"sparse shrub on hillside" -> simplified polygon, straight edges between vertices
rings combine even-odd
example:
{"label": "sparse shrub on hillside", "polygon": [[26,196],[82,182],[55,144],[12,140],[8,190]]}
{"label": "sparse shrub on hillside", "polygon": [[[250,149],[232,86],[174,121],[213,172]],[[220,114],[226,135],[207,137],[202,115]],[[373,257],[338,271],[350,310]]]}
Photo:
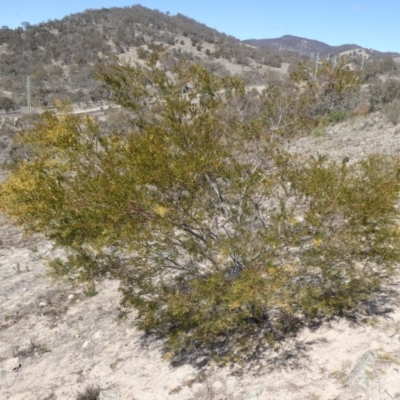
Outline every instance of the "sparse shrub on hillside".
{"label": "sparse shrub on hillside", "polygon": [[269,54],[262,58],[264,59],[262,60],[265,65],[277,68],[280,68],[282,63],[282,58],[279,54],[275,54],[271,53],[273,54]]}
{"label": "sparse shrub on hillside", "polygon": [[362,72],[362,77],[363,81],[367,82],[371,82],[377,77],[381,75],[386,75],[386,77],[392,77],[398,74],[399,68],[396,62],[393,58],[387,57],[387,58],[376,60],[369,61],[368,63],[365,63],[365,67]]}
{"label": "sparse shrub on hillside", "polygon": [[277,79],[269,81],[264,95],[265,101],[264,114],[273,131],[285,133],[284,135],[292,137],[305,132],[311,126],[316,126],[321,122],[329,121],[331,115],[335,116],[343,115],[352,108],[352,104],[359,95],[359,74],[347,68],[346,59],[342,58],[334,65],[325,60],[320,67],[317,76],[315,76],[315,69],[305,62],[300,62],[291,71],[288,79]]}
{"label": "sparse shrub on hillside", "polygon": [[391,102],[391,103],[384,106],[382,110],[382,112],[385,116],[393,125],[397,125],[400,121],[400,99],[396,99]]}
{"label": "sparse shrub on hillside", "polygon": [[244,81],[246,85],[253,85],[260,84],[258,85],[266,84],[266,80],[265,76],[258,71],[254,70],[249,70],[251,71],[244,71],[241,76],[241,77]]}
{"label": "sparse shrub on hillside", "polygon": [[329,107],[331,111],[341,110],[345,104],[346,97],[350,94],[359,91],[361,81],[360,74],[350,69],[347,65],[349,61],[347,57],[340,57],[335,64],[324,60],[318,69],[317,78],[321,87],[319,101],[329,101]]}
{"label": "sparse shrub on hillside", "polygon": [[150,52],[142,47],[138,47],[136,51],[137,51],[137,56],[138,54],[139,59],[143,59],[143,60],[147,59],[150,53]]}
{"label": "sparse shrub on hillside", "polygon": [[374,110],[380,110],[384,105],[392,102],[396,99],[400,99],[400,79],[395,78],[391,78],[384,81],[378,79],[368,85],[368,90],[370,98],[370,102]]}
{"label": "sparse shrub on hillside", "polygon": [[347,117],[348,114],[344,111],[340,110],[334,110],[336,111],[331,111],[328,116],[328,122],[333,123],[338,123],[344,121]]}
{"label": "sparse shrub on hillside", "polygon": [[301,62],[289,69],[289,76],[291,80],[301,85],[301,90],[312,92],[314,97],[313,102],[307,101],[309,110],[308,112],[310,117],[330,121],[332,117],[335,118],[340,115],[344,115],[354,109],[362,97],[360,90],[360,74],[349,69],[347,64],[348,60],[346,57],[342,57],[334,64],[324,59],[315,75],[315,67],[305,60]]}
{"label": "sparse shrub on hillside", "polygon": [[[285,152],[279,145],[281,139],[295,134],[295,129],[311,129],[314,121],[303,114],[314,101],[314,85],[302,90],[292,82],[290,88],[297,97],[294,103],[290,103],[291,93],[277,83],[271,84],[255,105],[261,108],[259,113],[246,113],[249,102],[242,81],[233,77],[218,78],[199,66],[184,63],[177,67],[173,77],[157,66],[157,57],[153,56],[147,66],[111,65],[99,67],[97,77],[110,88],[115,102],[131,112],[131,130],[105,134],[93,118],[79,115],[43,113],[39,123],[19,139],[31,152],[30,160],[20,163],[0,189],[0,209],[32,232],[41,232],[67,251],[68,260],[56,260],[51,264],[55,275],[76,282],[112,277],[119,280],[124,306],[138,310],[137,324],[142,330],[165,337],[167,355],[173,360],[196,360],[196,356],[208,355],[221,362],[235,361],[273,342],[292,334],[307,321],[344,313],[369,296],[389,277],[400,258],[398,219],[399,165],[397,159],[374,156],[354,164],[329,161],[326,157],[303,158]],[[191,90],[183,95],[183,90],[190,82]]]}
{"label": "sparse shrub on hillside", "polygon": [[15,105],[12,99],[11,99],[7,97],[3,96],[1,97],[0,98],[0,110],[4,109],[6,113],[10,111],[15,109]]}

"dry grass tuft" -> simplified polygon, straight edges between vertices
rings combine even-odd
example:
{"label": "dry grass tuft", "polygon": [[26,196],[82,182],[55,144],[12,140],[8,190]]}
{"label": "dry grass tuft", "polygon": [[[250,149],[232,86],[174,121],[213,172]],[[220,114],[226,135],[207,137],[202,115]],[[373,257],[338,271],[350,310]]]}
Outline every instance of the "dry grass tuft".
{"label": "dry grass tuft", "polygon": [[97,385],[93,385],[91,384],[87,386],[86,387],[82,392],[78,392],[76,396],[76,400],[98,400],[100,395],[101,388]]}

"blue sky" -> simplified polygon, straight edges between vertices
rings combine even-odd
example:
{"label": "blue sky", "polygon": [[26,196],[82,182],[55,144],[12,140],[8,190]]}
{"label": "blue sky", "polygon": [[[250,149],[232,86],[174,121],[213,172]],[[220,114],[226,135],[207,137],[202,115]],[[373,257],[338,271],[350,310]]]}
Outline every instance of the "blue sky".
{"label": "blue sky", "polygon": [[[322,41],[332,45],[352,43],[382,51],[400,51],[400,0],[143,0],[137,2],[146,7],[173,14],[181,13],[220,31],[240,39],[261,38],[273,38],[288,34]],[[80,12],[92,8],[131,6],[138,3],[124,0],[18,0],[14,2],[9,0],[1,0],[0,13],[0,26],[6,25],[12,28],[18,27],[24,21],[34,24],[51,19],[60,19],[69,14]]]}

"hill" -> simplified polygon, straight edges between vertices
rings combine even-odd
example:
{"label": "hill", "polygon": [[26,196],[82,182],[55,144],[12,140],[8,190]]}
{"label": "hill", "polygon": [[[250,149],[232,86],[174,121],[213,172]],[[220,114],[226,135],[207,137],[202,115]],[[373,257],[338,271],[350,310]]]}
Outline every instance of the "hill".
{"label": "hill", "polygon": [[250,47],[231,36],[219,32],[181,14],[172,16],[158,11],[136,5],[131,7],[91,10],[67,16],[61,20],[54,20],[35,25],[24,23],[22,28],[13,29],[3,26],[0,30],[0,93],[12,98],[17,107],[26,106],[26,76],[30,76],[32,102],[34,106],[46,105],[54,97],[65,99],[69,97],[74,103],[83,102],[96,102],[108,96],[102,87],[94,82],[92,75],[93,65],[116,56],[135,61],[146,58],[155,45],[164,45],[172,55],[173,60],[187,59],[194,60],[221,75],[233,73],[241,74],[250,83],[259,82],[270,67],[280,68],[283,60],[289,61],[291,54],[281,55],[275,50]]}
{"label": "hill", "polygon": [[163,45],[172,56],[164,66],[168,69],[181,59],[193,60],[220,75],[236,74],[241,76],[248,85],[265,85],[267,76],[273,71],[282,74],[286,72],[289,65],[297,62],[300,54],[305,60],[319,52],[320,58],[346,53],[351,53],[355,62],[360,66],[362,62],[362,55],[375,59],[400,56],[396,53],[382,53],[355,45],[330,46],[322,42],[288,35],[276,39],[250,40],[242,41],[220,32],[181,14],[172,15],[137,5],[131,7],[94,9],[67,16],[60,20],[52,20],[35,25],[23,22],[22,27],[13,30],[6,26],[0,27],[0,109],[8,111],[27,107],[27,79],[29,75],[33,108],[49,105],[54,98],[70,101],[80,106],[101,105],[109,96],[105,88],[93,79],[93,66],[116,57],[132,62],[145,60],[156,46]]}
{"label": "hill", "polygon": [[320,41],[289,35],[285,35],[279,38],[267,39],[252,39],[246,40],[243,42],[260,48],[279,50],[286,50],[310,57],[313,53],[315,56],[319,53],[319,57],[337,56],[343,53],[354,52],[354,55],[358,54],[364,51],[366,52],[369,58],[400,57],[400,53],[390,52],[385,53],[370,49],[365,49],[357,44],[346,44],[338,46],[332,46]]}

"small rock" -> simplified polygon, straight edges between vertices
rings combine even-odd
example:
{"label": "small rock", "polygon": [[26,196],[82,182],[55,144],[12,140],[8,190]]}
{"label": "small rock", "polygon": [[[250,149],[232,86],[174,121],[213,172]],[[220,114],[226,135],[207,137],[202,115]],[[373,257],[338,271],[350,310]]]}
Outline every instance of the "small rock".
{"label": "small rock", "polygon": [[15,357],[2,362],[1,365],[1,369],[5,371],[5,372],[9,372],[18,370],[21,366],[21,364],[18,357]]}
{"label": "small rock", "polygon": [[94,333],[92,337],[92,339],[99,339],[101,336],[101,331],[98,331]]}
{"label": "small rock", "polygon": [[113,400],[117,399],[117,394],[116,396],[115,392],[107,390],[101,390],[99,394],[99,400]]}
{"label": "small rock", "polygon": [[47,307],[48,304],[45,302],[43,301],[39,303],[39,306],[42,307]]}
{"label": "small rock", "polygon": [[224,384],[220,381],[216,381],[212,383],[212,385],[213,389],[218,390],[216,391],[223,390],[224,386]]}
{"label": "small rock", "polygon": [[369,350],[360,357],[355,366],[349,376],[349,383],[352,388],[357,391],[363,393],[368,396],[370,392],[373,385],[374,373],[373,367],[375,362],[376,357],[373,351]]}
{"label": "small rock", "polygon": [[237,379],[234,377],[229,377],[226,381],[226,385],[229,390],[232,390],[237,389],[238,383]]}
{"label": "small rock", "polygon": [[15,324],[17,322],[14,320],[10,320],[6,321],[2,321],[0,324],[1,329],[2,328],[6,328],[11,326]]}
{"label": "small rock", "polygon": [[245,398],[245,400],[257,400],[262,393],[264,392],[264,388],[262,387],[258,387],[246,393]]}
{"label": "small rock", "polygon": [[277,392],[277,394],[278,396],[282,396],[283,397],[276,397],[279,398],[284,398],[284,396],[289,396],[290,392],[289,390],[285,388],[286,389],[282,389]]}
{"label": "small rock", "polygon": [[395,334],[395,335],[391,337],[391,339],[390,343],[395,345],[399,345],[400,347],[400,334]]}
{"label": "small rock", "polygon": [[74,299],[75,295],[74,294],[70,294],[68,297],[68,301],[69,299],[70,301]]}

